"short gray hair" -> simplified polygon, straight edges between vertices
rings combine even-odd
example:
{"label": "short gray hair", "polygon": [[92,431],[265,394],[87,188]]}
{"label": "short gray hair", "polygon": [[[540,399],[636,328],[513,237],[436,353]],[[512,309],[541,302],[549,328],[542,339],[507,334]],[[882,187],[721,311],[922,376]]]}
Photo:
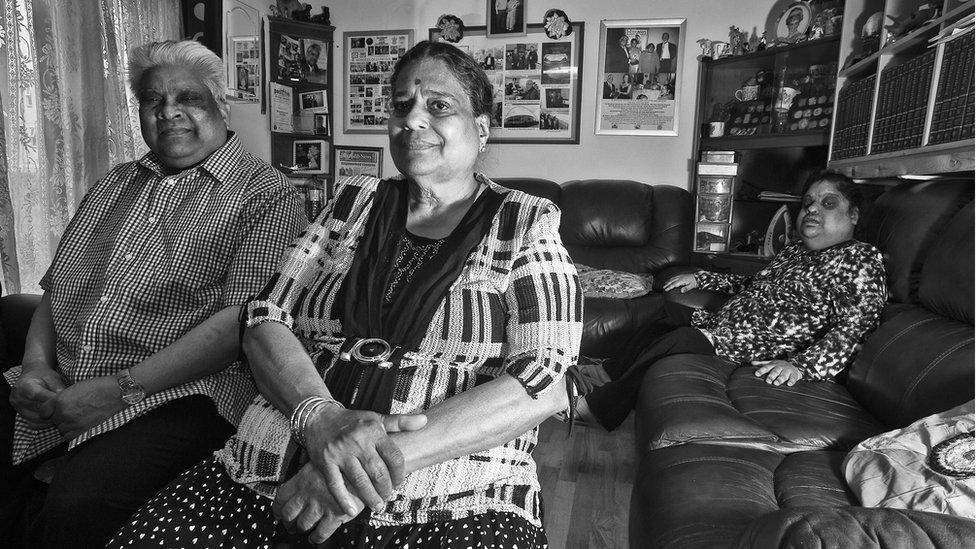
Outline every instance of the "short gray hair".
{"label": "short gray hair", "polygon": [[147,72],[157,67],[163,66],[186,67],[196,73],[210,92],[225,118],[228,114],[228,105],[225,97],[228,92],[222,59],[197,40],[172,41],[172,40],[148,43],[137,47],[130,52],[128,65],[129,73],[129,85],[134,95],[138,95],[140,83]]}

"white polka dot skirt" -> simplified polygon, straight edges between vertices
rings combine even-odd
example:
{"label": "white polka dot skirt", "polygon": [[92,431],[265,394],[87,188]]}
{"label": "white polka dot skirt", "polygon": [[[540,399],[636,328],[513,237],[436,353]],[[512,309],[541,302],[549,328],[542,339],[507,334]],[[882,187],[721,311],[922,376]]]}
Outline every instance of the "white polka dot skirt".
{"label": "white polka dot skirt", "polygon": [[[271,510],[271,501],[232,481],[220,463],[211,459],[199,464],[171,483],[136,513],[107,546],[112,549],[183,548],[259,549],[283,546],[292,548],[313,547],[302,537],[289,535],[277,525]],[[455,520],[394,526],[374,527],[358,519],[344,525],[322,546],[328,549],[441,548],[482,549],[527,549],[548,547],[544,531],[516,514],[489,512]]]}

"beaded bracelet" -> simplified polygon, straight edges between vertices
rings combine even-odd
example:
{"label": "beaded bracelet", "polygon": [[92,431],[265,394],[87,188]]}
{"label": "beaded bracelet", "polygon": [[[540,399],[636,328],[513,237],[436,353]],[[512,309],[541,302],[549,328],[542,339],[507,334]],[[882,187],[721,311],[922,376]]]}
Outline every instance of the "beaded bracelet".
{"label": "beaded bracelet", "polygon": [[330,404],[337,406],[344,409],[345,407],[339,402],[334,399],[314,396],[305,399],[298,404],[293,411],[290,418],[290,429],[293,437],[297,443],[303,447],[306,447],[305,431],[308,421],[324,406]]}

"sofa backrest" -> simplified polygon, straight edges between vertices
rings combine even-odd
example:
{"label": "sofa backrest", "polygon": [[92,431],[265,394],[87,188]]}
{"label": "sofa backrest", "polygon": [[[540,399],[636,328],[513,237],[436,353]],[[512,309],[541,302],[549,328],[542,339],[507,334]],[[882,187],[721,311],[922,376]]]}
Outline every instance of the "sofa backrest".
{"label": "sofa backrest", "polygon": [[926,257],[938,240],[948,221],[954,217],[961,207],[973,199],[973,180],[969,179],[943,179],[920,182],[903,182],[881,194],[873,203],[862,218],[863,225],[858,232],[859,238],[878,247],[884,255],[888,279],[889,301],[897,303],[913,303],[917,301],[919,277]]}
{"label": "sofa backrest", "polygon": [[512,177],[510,178],[492,178],[492,181],[508,188],[521,191],[539,197],[546,198],[559,205],[561,201],[561,185],[550,180],[539,178],[522,178]]}
{"label": "sofa backrest", "polygon": [[563,184],[561,202],[563,212],[560,231],[564,244],[575,262],[589,266],[638,273],[653,273],[675,263],[686,263],[690,255],[693,213],[691,194],[684,189],[671,186],[652,186],[629,180],[592,179],[571,181]]}
{"label": "sofa backrest", "polygon": [[[889,227],[889,233],[897,233],[907,238],[905,249],[899,249],[893,239],[882,241],[891,245],[886,251],[890,283],[903,285],[892,293],[906,292],[910,303],[900,305],[897,298],[906,298],[904,293],[894,299],[897,314],[888,314],[879,328],[868,337],[849,372],[847,387],[860,403],[890,427],[901,427],[925,416],[951,408],[972,399],[974,394],[974,250],[972,184],[969,180],[970,193],[960,193],[958,188],[939,188],[936,182],[901,186],[879,197],[876,214],[891,224],[896,219],[906,226]],[[918,217],[901,216],[908,202],[921,204]],[[912,228],[917,220],[924,225],[919,230],[929,232],[923,237],[913,235]],[[885,208],[894,208],[899,215],[891,218]],[[953,211],[949,218],[932,213]]]}

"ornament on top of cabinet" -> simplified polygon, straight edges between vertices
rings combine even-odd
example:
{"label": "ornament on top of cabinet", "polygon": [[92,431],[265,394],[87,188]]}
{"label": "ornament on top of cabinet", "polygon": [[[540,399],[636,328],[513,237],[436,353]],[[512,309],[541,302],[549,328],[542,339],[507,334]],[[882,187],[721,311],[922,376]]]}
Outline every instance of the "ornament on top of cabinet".
{"label": "ornament on top of cabinet", "polygon": [[757,28],[754,26],[752,30],[752,33],[747,42],[749,52],[754,52],[759,51],[760,38],[757,33]]}
{"label": "ornament on top of cabinet", "polygon": [[544,14],[543,24],[547,37],[551,39],[559,39],[568,36],[572,33],[572,24],[566,13],[562,10],[558,9],[550,9]]}
{"label": "ornament on top of cabinet", "polygon": [[712,47],[713,41],[705,38],[700,38],[696,42],[701,49],[701,55],[707,57],[711,57],[712,53]]}
{"label": "ornament on top of cabinet", "polygon": [[311,17],[310,20],[312,23],[323,24],[321,25],[331,26],[330,11],[328,7],[322,5],[321,9],[322,13]]}
{"label": "ornament on top of cabinet", "polygon": [[736,26],[729,26],[729,42],[732,55],[741,55],[745,53],[747,38],[746,33],[742,31]]}
{"label": "ornament on top of cabinet", "polygon": [[297,19],[301,16],[299,14],[306,11],[306,5],[308,7],[309,12],[311,8],[310,4],[304,4],[298,0],[276,0],[278,13],[280,13],[280,17],[293,19]]}
{"label": "ornament on top of cabinet", "polygon": [[440,30],[440,36],[442,40],[453,43],[457,43],[463,38],[464,32],[464,24],[461,19],[454,15],[448,14],[444,14],[438,18],[436,27]]}

